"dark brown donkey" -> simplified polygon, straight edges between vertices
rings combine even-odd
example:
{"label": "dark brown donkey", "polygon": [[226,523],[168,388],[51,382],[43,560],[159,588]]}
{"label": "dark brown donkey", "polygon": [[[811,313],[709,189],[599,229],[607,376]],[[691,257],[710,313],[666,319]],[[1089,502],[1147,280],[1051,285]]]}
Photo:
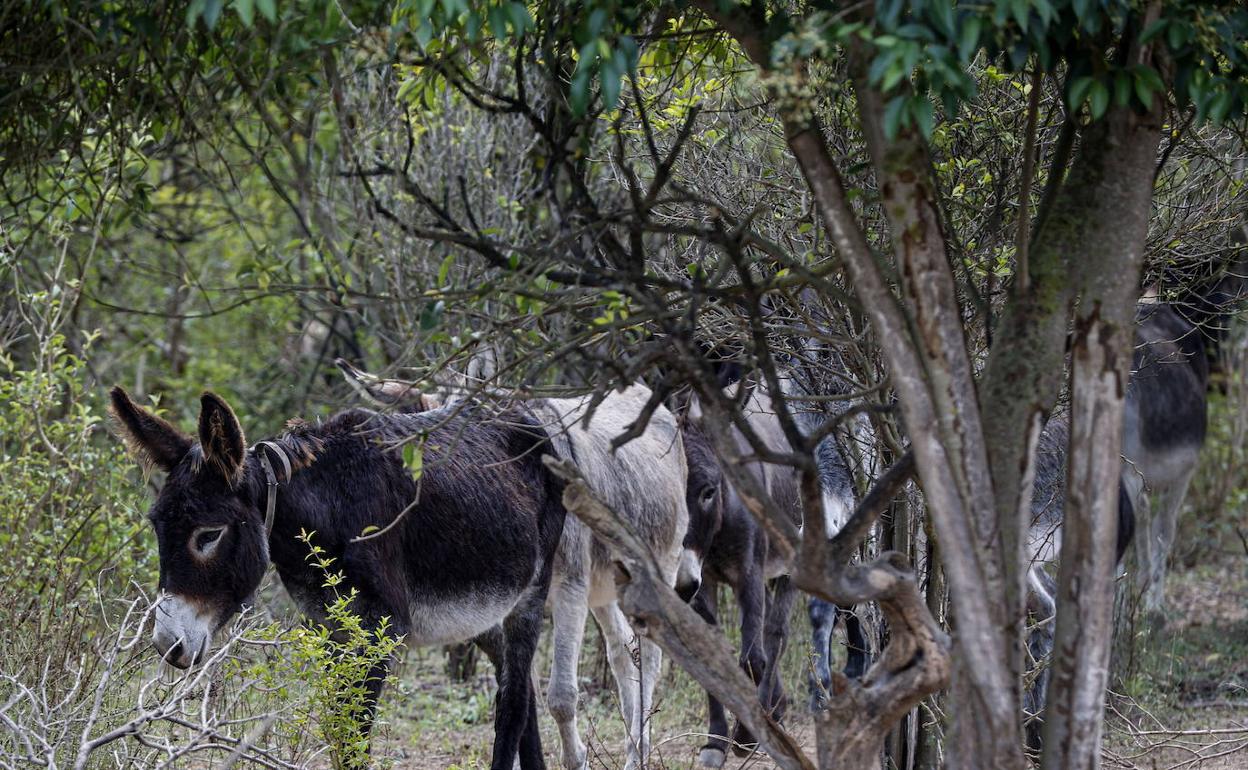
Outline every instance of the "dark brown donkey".
{"label": "dark brown donkey", "polygon": [[[499,677],[492,770],[512,770],[518,755],[522,769],[544,768],[530,673],[552,570],[552,559],[563,528],[562,485],[542,466],[541,455],[552,451],[544,430],[525,412],[488,413],[473,407],[448,407],[414,415],[347,410],[316,426],[304,425],[248,450],[236,415],[220,397],[207,392],[202,397],[198,442],[134,403],[121,388],[112,389],[112,411],[128,444],[144,462],[170,474],[149,515],[158,538],[160,573],[154,642],[163,659],[182,668],[205,658],[213,634],[251,600],[271,559],[287,590],[305,614],[323,619],[332,595],[296,535],[308,530],[346,576],[344,589],[359,591],[353,608],[372,628],[389,617],[389,631],[418,646],[476,639],[495,662]],[[411,437],[424,437],[423,473],[417,483],[394,447]],[[368,676],[371,696],[367,733],[388,662]],[[381,535],[360,540],[364,529],[394,524]],[[265,511],[276,496],[269,529]],[[266,483],[268,470],[275,470],[277,485]]]}

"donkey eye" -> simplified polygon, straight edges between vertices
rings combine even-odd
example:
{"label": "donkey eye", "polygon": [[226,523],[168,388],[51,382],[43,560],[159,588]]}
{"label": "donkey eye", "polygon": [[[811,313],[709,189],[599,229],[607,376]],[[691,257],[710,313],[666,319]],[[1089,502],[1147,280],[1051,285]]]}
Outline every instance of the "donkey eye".
{"label": "donkey eye", "polygon": [[192,536],[193,549],[201,555],[206,556],[210,554],[219,541],[225,531],[226,527],[212,527],[208,528],[201,528],[195,531]]}
{"label": "donkey eye", "polygon": [[706,506],[710,505],[713,501],[717,490],[713,487],[708,487],[703,489],[700,494],[699,501],[701,505]]}

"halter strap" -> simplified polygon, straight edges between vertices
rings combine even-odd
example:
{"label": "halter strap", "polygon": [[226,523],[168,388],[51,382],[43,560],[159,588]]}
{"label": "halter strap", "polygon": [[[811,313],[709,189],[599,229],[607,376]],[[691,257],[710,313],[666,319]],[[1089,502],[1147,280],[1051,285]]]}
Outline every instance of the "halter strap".
{"label": "halter strap", "polygon": [[275,520],[275,511],[277,490],[279,483],[267,453],[261,450],[266,449],[272,451],[281,461],[287,482],[291,479],[292,469],[290,461],[284,449],[274,442],[270,441],[261,441],[252,446],[252,450],[257,456],[265,473],[267,489],[266,493],[265,528],[266,537],[271,536]]}

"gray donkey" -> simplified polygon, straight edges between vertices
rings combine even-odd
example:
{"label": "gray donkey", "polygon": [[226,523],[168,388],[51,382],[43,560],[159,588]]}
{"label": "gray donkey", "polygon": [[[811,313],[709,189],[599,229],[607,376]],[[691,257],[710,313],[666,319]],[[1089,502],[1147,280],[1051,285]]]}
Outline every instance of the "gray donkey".
{"label": "gray donkey", "polygon": [[[702,617],[714,626],[717,622],[717,584],[731,586],[740,610],[740,665],[757,685],[760,700],[777,720],[783,716],[787,706],[777,667],[787,642],[791,610],[796,591],[788,577],[792,565],[780,558],[768,541],[767,535],[725,475],[707,432],[702,407],[696,398],[690,400],[683,419],[689,474],[690,529],[684,545],[701,563],[702,589],[683,594]],[[822,511],[829,534],[842,528],[854,508],[855,496],[851,466],[832,435],[817,444],[815,457],[820,479]],[[846,674],[857,677],[865,670],[867,645],[856,616],[849,610],[811,599],[812,620],[818,620],[814,634],[817,673],[812,681],[812,691],[827,690],[829,639],[838,615],[846,618],[851,648]],[[727,718],[722,704],[708,694],[708,740],[699,753],[698,767],[722,768],[729,745],[742,755],[750,753],[756,740],[739,723],[729,738]],[[803,521],[799,477],[793,468],[755,461],[748,468],[774,502],[799,528]],[[765,386],[753,386],[741,408],[748,425],[770,451],[782,454],[790,449],[777,414],[777,406]],[[817,430],[829,416],[812,411],[800,401],[805,391],[795,379],[785,379],[782,386],[798,427],[807,436]],[[737,452],[744,457],[756,454],[745,435],[735,427],[732,432]],[[740,372],[720,371],[721,382],[734,388]]]}
{"label": "gray donkey", "polygon": [[1241,227],[1232,233],[1231,245],[1216,276],[1187,290],[1173,303],[1141,303],[1136,310],[1136,345],[1124,416],[1123,453],[1130,465],[1123,476],[1143,524],[1137,547],[1138,567],[1134,586],[1147,612],[1158,613],[1164,609],[1164,582],[1168,557],[1174,541],[1178,517],[1207,431],[1207,398],[1212,368],[1233,316],[1242,310],[1248,276],[1248,254],[1243,253],[1248,228]]}
{"label": "gray donkey", "polygon": [[[573,461],[600,500],[617,512],[648,542],[665,577],[683,593],[691,592],[676,579],[689,518],[685,499],[688,473],[682,439],[673,414],[661,406],[651,416],[643,434],[614,451],[610,443],[640,417],[651,393],[644,385],[634,385],[624,390],[611,392],[591,411],[591,397],[531,399],[524,406],[543,423],[558,454]],[[611,553],[579,519],[569,516],[555,558],[548,603],[553,613],[553,662],[546,703],[560,730],[563,766],[571,770],[586,767],[587,751],[577,728],[578,679],[577,670],[587,614],[592,612],[604,637],[629,737],[625,769],[638,768],[650,751],[649,718],[653,708],[653,694],[661,669],[662,651],[656,644],[636,634],[618,605]],[[421,394],[411,382],[376,377],[339,360],[337,364],[354,388],[372,401],[401,409],[419,411],[436,405],[438,398]],[[695,581],[697,573],[686,556],[681,574]]]}
{"label": "gray donkey", "polygon": [[[1033,682],[1024,694],[1024,709],[1027,720],[1026,731],[1028,747],[1037,752],[1041,747],[1041,731],[1049,674],[1047,659],[1053,651],[1057,585],[1045,566],[1055,563],[1060,555],[1062,541],[1061,530],[1064,514],[1069,425],[1065,414],[1051,418],[1042,431],[1037,446],[1035,477],[1031,507],[1032,517],[1026,546],[1030,564],[1028,572],[1028,610],[1034,626],[1027,639],[1029,654],[1039,669]],[[1136,531],[1134,509],[1126,480],[1119,482],[1119,495],[1116,555],[1120,563]]]}

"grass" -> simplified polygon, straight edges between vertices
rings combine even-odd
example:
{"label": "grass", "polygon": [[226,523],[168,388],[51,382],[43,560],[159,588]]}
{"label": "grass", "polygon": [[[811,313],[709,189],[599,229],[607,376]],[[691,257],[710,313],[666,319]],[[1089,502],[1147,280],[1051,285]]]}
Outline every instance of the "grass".
{"label": "grass", "polygon": [[[493,734],[492,718],[493,674],[489,662],[481,660],[476,677],[468,683],[451,682],[445,675],[442,652],[436,649],[410,650],[382,707],[381,718],[386,724],[374,751],[378,761],[398,770],[428,770],[450,768],[469,770],[488,768]],[[688,674],[665,663],[663,678],[656,690],[652,730],[654,749],[651,768],[690,768],[705,740],[706,695]],[[624,766],[626,738],[615,691],[596,628],[591,619],[581,657],[579,728],[588,747],[590,768],[615,768]],[[811,720],[806,713],[806,673],[810,656],[809,627],[803,610],[794,611],[791,639],[782,661],[782,678],[791,700],[789,724],[809,736]],[[542,702],[550,668],[549,633],[545,633],[535,671],[540,681],[539,708],[544,749],[549,767],[560,767],[558,733]],[[721,617],[733,644],[737,645],[737,612],[727,592],[721,595]],[[729,767],[772,767],[763,756],[729,763]]]}
{"label": "grass", "polygon": [[[1222,770],[1248,767],[1248,578],[1242,558],[1230,558],[1173,574],[1168,589],[1172,611],[1165,627],[1154,631],[1144,645],[1138,671],[1111,700],[1106,729],[1106,766],[1121,767]],[[481,660],[475,680],[455,684],[446,678],[441,650],[411,650],[383,704],[382,718],[386,723],[376,749],[378,760],[397,770],[488,769],[491,752],[493,680],[489,663]],[[705,729],[705,696],[694,680],[681,670],[667,667],[657,693],[652,728],[656,748],[652,768],[691,768]],[[590,749],[590,768],[622,768],[625,740],[613,684],[601,657],[600,642],[591,620],[581,661],[581,731]],[[813,746],[813,726],[806,709],[806,672],[810,653],[808,623],[800,607],[794,613],[791,639],[782,663],[782,677],[791,700],[788,723],[795,733]],[[549,767],[559,767],[559,741],[553,722],[539,702],[543,742]],[[725,626],[735,638],[736,609],[726,593],[721,598]],[[550,664],[547,633],[537,668],[543,693]],[[763,756],[742,761],[730,758],[729,767],[771,768]]]}
{"label": "grass", "polygon": [[1111,767],[1226,770],[1248,767],[1248,577],[1242,557],[1231,556],[1174,574],[1166,587],[1169,611],[1165,625],[1153,630],[1137,641],[1140,652],[1138,669],[1111,699],[1107,723],[1106,764]]}

